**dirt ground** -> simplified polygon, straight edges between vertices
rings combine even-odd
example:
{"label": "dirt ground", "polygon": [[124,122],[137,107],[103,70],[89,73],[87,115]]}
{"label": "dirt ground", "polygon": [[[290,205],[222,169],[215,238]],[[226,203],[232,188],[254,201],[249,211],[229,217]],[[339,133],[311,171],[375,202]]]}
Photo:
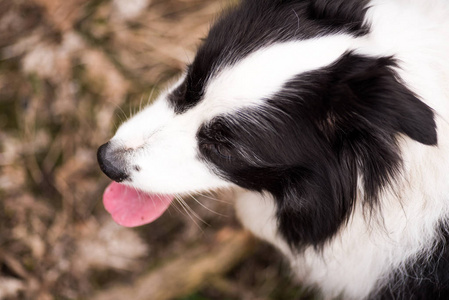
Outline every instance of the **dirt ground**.
{"label": "dirt ground", "polygon": [[231,5],[234,1],[190,0],[0,0],[0,299],[183,299],[187,300],[224,299],[307,299],[311,297],[291,281],[287,266],[273,248],[254,240],[243,233],[234,215],[231,194],[199,195],[185,199],[191,210],[180,203],[176,204],[156,222],[136,229],[123,228],[113,222],[102,206],[101,195],[109,181],[100,171],[96,162],[96,148],[110,138],[119,124],[153,99],[164,86],[177,75],[192,58],[195,50],[217,13]]}

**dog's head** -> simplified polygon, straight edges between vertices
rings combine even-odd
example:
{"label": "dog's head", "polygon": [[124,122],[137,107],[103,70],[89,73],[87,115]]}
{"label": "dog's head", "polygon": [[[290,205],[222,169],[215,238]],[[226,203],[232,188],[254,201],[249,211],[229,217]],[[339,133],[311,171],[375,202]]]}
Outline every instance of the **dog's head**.
{"label": "dog's head", "polygon": [[[397,77],[395,57],[366,55],[358,47],[358,40],[369,34],[369,25],[364,20],[366,11],[364,1],[289,1],[247,0],[223,16],[211,30],[192,63],[178,82],[149,106],[122,125],[111,140],[99,149],[98,156],[101,168],[111,179],[139,190],[134,191],[115,184],[106,193],[105,202],[124,225],[138,225],[152,220],[165,210],[173,195],[238,186],[250,190],[270,193],[276,202],[279,231],[291,245],[320,244],[335,233],[348,216],[355,202],[358,187],[363,189],[364,201],[370,207],[375,205],[378,194],[400,170],[401,154],[397,140],[400,135],[427,145],[437,144],[437,133],[432,110],[417,98]],[[140,195],[141,201],[133,208],[125,202]]]}

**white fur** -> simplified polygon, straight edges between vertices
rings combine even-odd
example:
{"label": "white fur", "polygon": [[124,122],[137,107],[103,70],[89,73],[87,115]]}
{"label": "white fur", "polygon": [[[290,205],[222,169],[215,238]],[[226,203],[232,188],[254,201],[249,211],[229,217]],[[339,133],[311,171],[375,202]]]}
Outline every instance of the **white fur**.
{"label": "white fur", "polygon": [[165,93],[152,105],[121,126],[113,140],[120,142],[135,152],[131,160],[143,169],[139,172],[132,172],[133,185],[143,190],[162,193],[185,193],[234,186],[215,175],[205,163],[197,159],[197,147],[196,134],[201,124],[219,114],[230,113],[239,107],[263,105],[263,99],[275,93],[290,79],[295,75],[331,64],[348,50],[375,56],[394,55],[399,61],[399,74],[408,87],[436,112],[436,120],[438,128],[438,147],[431,147],[422,145],[404,136],[400,141],[404,163],[403,178],[399,178],[393,187],[382,192],[382,218],[372,220],[364,215],[359,200],[350,222],[324,248],[323,253],[318,253],[312,248],[306,250],[303,255],[293,255],[285,243],[278,235],[273,202],[269,195],[262,195],[237,189],[237,210],[243,224],[258,236],[277,246],[290,260],[297,276],[304,282],[321,287],[325,298],[330,298],[342,293],[346,299],[362,299],[376,286],[378,278],[387,278],[388,272],[419,252],[431,247],[436,234],[434,230],[436,223],[449,213],[449,29],[447,1],[405,0],[374,0],[369,5],[366,22],[371,25],[372,31],[366,36],[358,38],[342,35],[327,37],[305,41],[277,44],[259,50],[238,63],[219,72],[208,82],[204,100],[184,114],[176,115],[168,105]]}

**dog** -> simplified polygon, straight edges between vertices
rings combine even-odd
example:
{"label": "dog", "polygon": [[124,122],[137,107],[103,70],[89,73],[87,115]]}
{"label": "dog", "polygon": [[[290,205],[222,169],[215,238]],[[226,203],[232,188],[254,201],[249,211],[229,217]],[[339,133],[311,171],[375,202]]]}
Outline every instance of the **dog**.
{"label": "dog", "polygon": [[121,125],[112,139],[98,149],[98,160],[102,171],[114,181],[104,193],[104,205],[118,223],[127,226],[137,226],[153,221],[167,209],[174,196],[221,189],[233,189],[236,194],[236,210],[242,224],[260,238],[274,245],[287,257],[298,280],[307,286],[318,288],[324,299],[449,299],[449,15],[448,0],[243,0],[238,5],[225,12],[210,29],[195,58],[178,81],[159,96],[155,102]]}

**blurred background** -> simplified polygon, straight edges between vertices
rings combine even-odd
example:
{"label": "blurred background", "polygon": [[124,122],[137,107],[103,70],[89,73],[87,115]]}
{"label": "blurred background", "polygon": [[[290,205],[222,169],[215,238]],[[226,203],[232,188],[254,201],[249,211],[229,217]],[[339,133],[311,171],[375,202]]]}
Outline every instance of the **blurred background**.
{"label": "blurred background", "polygon": [[128,229],[116,225],[104,210],[101,200],[102,194],[109,181],[100,171],[96,162],[96,149],[110,138],[119,124],[157,96],[160,90],[176,77],[193,57],[196,48],[219,12],[237,1],[221,0],[0,0],[0,299],[204,299],[306,299],[311,297],[291,281],[288,267],[273,248],[255,240],[241,229],[234,215],[231,194],[200,195],[184,199],[190,208],[178,203],[154,223],[135,229]]}

